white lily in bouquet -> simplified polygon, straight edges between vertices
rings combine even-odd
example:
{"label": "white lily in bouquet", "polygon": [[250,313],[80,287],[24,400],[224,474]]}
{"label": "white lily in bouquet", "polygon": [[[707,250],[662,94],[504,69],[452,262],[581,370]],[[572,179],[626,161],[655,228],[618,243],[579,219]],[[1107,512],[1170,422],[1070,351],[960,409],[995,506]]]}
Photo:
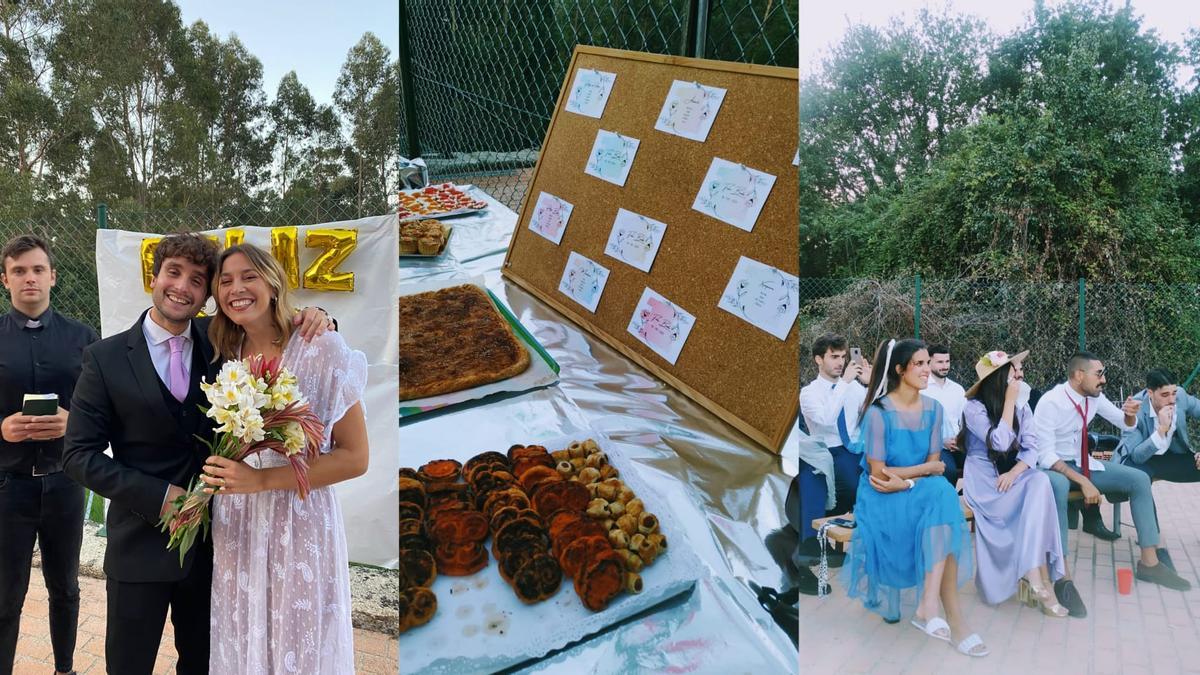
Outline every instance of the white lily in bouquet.
{"label": "white lily in bouquet", "polygon": [[[307,478],[308,462],[317,457],[325,429],[299,390],[295,376],[287,369],[280,366],[280,358],[268,360],[258,355],[242,360],[231,360],[224,363],[214,383],[202,382],[201,388],[211,406],[203,411],[218,424],[213,442],[199,437],[211,454],[240,462],[250,455],[266,451],[278,452],[287,458],[296,474],[299,497],[304,500],[310,487]],[[213,495],[205,491],[206,484],[197,478],[193,479],[186,492],[173,501],[175,508],[160,520],[162,530],[169,533],[168,550],[180,550],[180,564],[200,533],[206,538],[210,527],[210,502]]]}

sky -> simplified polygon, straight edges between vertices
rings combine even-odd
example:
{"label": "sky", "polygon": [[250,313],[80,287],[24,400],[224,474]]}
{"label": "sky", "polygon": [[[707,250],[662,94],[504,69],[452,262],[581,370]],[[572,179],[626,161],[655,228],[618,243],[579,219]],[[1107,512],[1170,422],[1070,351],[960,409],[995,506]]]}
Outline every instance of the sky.
{"label": "sky", "polygon": [[[929,2],[925,0],[853,0],[833,4],[826,0],[800,0],[799,29],[801,72],[807,73],[818,67],[831,46],[840,42],[848,23],[883,26],[893,17],[905,16],[910,20],[923,6],[935,10],[948,5],[954,12],[973,15],[987,22],[995,33],[1002,35],[1010,33],[1024,24],[1034,5],[1033,0],[951,0],[947,2]],[[1180,44],[1187,28],[1200,26],[1200,3],[1193,0],[1133,0],[1132,5],[1136,14],[1141,14],[1143,29],[1153,29],[1164,39]],[[1055,0],[1047,0],[1046,4],[1051,7],[1061,3]],[[1113,2],[1114,7],[1123,6],[1123,1]]]}
{"label": "sky", "polygon": [[269,99],[273,99],[281,78],[293,69],[318,103],[331,104],[339,71],[350,49],[369,31],[375,34],[391,52],[391,61],[397,59],[399,40],[399,0],[174,0],[180,8],[184,25],[189,26],[198,20],[204,21],[213,33],[224,39],[235,34],[249,51],[261,61],[263,68],[263,88]]}

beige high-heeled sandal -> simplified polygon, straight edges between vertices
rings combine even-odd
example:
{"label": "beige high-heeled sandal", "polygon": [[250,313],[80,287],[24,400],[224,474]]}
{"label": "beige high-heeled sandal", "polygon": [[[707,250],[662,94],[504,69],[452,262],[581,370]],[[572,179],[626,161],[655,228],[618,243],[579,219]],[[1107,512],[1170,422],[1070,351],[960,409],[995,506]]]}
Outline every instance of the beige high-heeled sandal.
{"label": "beige high-heeled sandal", "polygon": [[1070,612],[1061,605],[1050,591],[1043,587],[1035,587],[1025,578],[1020,578],[1018,590],[1018,600],[1027,606],[1040,608],[1043,614],[1058,618],[1066,618]]}

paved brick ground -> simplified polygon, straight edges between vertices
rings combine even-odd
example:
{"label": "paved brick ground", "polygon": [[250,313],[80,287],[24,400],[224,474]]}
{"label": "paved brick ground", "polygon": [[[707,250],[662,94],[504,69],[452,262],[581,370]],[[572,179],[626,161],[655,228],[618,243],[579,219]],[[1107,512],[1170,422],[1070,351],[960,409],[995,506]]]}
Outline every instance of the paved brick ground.
{"label": "paved brick ground", "polygon": [[[926,637],[905,621],[891,626],[847,597],[837,579],[833,583],[833,594],[823,599],[801,596],[801,672],[807,673],[1046,673],[1131,674],[1200,673],[1200,517],[1200,485],[1179,485],[1160,482],[1153,485],[1165,544],[1170,550],[1178,572],[1193,583],[1193,589],[1185,594],[1135,580],[1131,595],[1117,593],[1116,568],[1132,567],[1136,556],[1134,531],[1128,506],[1122,509],[1122,539],[1109,544],[1074,529],[1068,536],[1068,564],[1089,612],[1087,619],[1056,619],[1018,604],[1014,598],[994,608],[982,603],[972,582],[962,589],[962,600],[969,627],[980,633],[993,652],[986,658],[963,657],[945,643]],[[1102,505],[1105,522],[1111,526],[1111,506]]]}
{"label": "paved brick ground", "polygon": [[[23,612],[14,675],[47,675],[53,672],[54,666],[47,625],[47,595],[39,569],[34,569]],[[82,674],[104,674],[105,586],[103,581],[81,576],[81,608],[79,632],[75,658],[75,669]],[[383,634],[355,629],[356,670],[357,674],[394,675],[398,672],[398,643],[396,639]],[[168,618],[154,673],[164,675],[175,672],[176,655],[173,645],[173,631]]]}

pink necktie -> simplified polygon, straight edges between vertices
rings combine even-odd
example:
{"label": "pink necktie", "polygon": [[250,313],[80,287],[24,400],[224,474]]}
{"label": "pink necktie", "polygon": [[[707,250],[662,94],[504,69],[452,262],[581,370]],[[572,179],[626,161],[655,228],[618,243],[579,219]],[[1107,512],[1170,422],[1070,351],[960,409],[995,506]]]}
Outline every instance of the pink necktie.
{"label": "pink necktie", "polygon": [[168,387],[170,392],[179,402],[183,402],[187,395],[189,386],[189,379],[187,370],[183,362],[184,336],[174,336],[168,339],[170,350],[170,356],[168,374]]}

